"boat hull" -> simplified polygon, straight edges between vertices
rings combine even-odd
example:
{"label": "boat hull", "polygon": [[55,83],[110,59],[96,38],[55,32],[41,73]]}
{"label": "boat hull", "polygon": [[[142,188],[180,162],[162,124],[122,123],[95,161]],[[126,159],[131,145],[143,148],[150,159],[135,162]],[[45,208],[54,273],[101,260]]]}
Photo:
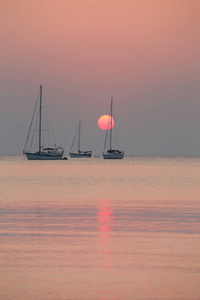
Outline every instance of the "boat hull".
{"label": "boat hull", "polygon": [[124,155],[123,153],[119,154],[109,153],[103,153],[104,160],[105,159],[123,159]]}
{"label": "boat hull", "polygon": [[58,160],[62,159],[63,154],[62,156],[62,154],[56,155],[58,154],[45,154],[29,153],[25,153],[27,157],[28,160]]}
{"label": "boat hull", "polygon": [[80,154],[76,153],[78,154],[74,153],[70,153],[70,157],[73,158],[91,158],[92,154],[91,153],[85,154]]}

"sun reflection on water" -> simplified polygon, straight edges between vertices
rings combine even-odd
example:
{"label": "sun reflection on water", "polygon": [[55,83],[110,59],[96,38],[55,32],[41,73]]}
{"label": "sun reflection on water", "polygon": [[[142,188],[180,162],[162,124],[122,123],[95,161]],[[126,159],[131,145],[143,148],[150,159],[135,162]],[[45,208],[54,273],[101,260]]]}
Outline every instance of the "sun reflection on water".
{"label": "sun reflection on water", "polygon": [[99,272],[101,275],[100,279],[98,283],[99,287],[100,299],[111,299],[112,291],[110,283],[110,277],[112,274],[114,266],[113,257],[114,256],[113,249],[113,239],[114,221],[115,219],[111,205],[109,200],[101,200],[97,214],[98,230],[99,234],[98,235],[98,246],[99,268]]}
{"label": "sun reflection on water", "polygon": [[99,232],[99,248],[100,264],[100,268],[104,269],[108,269],[112,267],[113,266],[112,257],[112,252],[113,254],[112,247],[112,233],[114,225],[114,219],[113,210],[110,205],[109,201],[103,200],[99,208],[99,210],[97,214],[98,224],[99,224],[98,228]]}
{"label": "sun reflection on water", "polygon": [[108,232],[113,230],[114,220],[113,210],[110,206],[105,203],[101,205],[98,212],[99,230],[101,232]]}

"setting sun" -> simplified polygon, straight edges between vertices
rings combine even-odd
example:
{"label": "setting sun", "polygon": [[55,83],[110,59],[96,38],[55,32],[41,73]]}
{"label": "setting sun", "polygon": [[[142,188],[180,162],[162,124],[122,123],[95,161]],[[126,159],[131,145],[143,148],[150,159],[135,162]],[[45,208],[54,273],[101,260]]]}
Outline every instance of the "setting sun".
{"label": "setting sun", "polygon": [[111,118],[112,117],[108,115],[105,115],[101,116],[98,120],[98,125],[101,129],[105,130],[109,129],[108,130],[112,128],[114,125],[114,120],[115,119]]}

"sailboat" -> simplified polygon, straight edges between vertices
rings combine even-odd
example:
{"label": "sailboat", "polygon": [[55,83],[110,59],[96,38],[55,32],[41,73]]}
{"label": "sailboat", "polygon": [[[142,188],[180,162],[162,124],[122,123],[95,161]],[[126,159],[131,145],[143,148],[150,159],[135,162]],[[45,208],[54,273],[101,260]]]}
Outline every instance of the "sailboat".
{"label": "sailboat", "polygon": [[[105,140],[104,147],[103,155],[104,159],[122,159],[124,156],[124,151],[113,149],[112,144],[112,126],[113,128],[112,119],[113,121],[112,117],[113,103],[113,98],[111,98],[110,116],[109,120],[110,124],[108,122],[108,124],[107,128],[111,128],[109,129],[107,129],[106,134]],[[109,137],[110,141],[109,149],[105,152],[107,141]]]}
{"label": "sailboat", "polygon": [[[72,143],[72,144],[69,155],[73,158],[82,158],[80,157],[86,158],[90,158],[92,155],[92,151],[81,151],[80,148],[80,142],[81,126],[81,122],[79,121],[78,127],[75,134],[74,139]],[[77,133],[78,135],[78,151],[76,152],[71,152],[74,145],[75,139],[76,141]]]}
{"label": "sailboat", "polygon": [[35,130],[33,130],[33,135],[30,144],[30,148],[31,148],[36,129],[36,125],[39,117],[39,129],[38,146],[38,150],[35,152],[31,152],[31,150],[27,151],[26,148],[27,144],[29,140],[30,134],[32,131],[32,127],[34,122],[36,110],[38,106],[38,99],[37,99],[34,111],[29,129],[26,141],[23,152],[27,157],[28,160],[57,160],[62,159],[64,152],[63,148],[54,146],[55,147],[43,147],[42,144],[42,94],[42,85],[40,85],[39,102],[39,114],[36,119],[35,126]]}

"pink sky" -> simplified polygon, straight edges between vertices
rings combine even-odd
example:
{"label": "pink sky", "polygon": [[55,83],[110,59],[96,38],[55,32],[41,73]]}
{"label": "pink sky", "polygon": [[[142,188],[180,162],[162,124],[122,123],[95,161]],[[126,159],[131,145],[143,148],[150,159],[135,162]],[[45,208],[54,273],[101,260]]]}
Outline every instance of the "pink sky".
{"label": "pink sky", "polygon": [[30,0],[0,0],[1,67],[0,72],[1,85],[0,92],[1,107],[0,114],[0,153],[20,153],[23,147],[39,85],[43,84],[46,97],[48,101],[58,141],[62,144],[66,137],[70,144],[79,119],[87,134],[86,143],[98,153],[102,153],[104,133],[98,128],[97,121],[100,116],[109,112],[110,97],[114,97],[114,101],[120,146],[128,154],[200,154],[200,117],[199,85],[200,79],[200,45],[199,41],[200,25],[200,0],[71,0],[40,1]]}

